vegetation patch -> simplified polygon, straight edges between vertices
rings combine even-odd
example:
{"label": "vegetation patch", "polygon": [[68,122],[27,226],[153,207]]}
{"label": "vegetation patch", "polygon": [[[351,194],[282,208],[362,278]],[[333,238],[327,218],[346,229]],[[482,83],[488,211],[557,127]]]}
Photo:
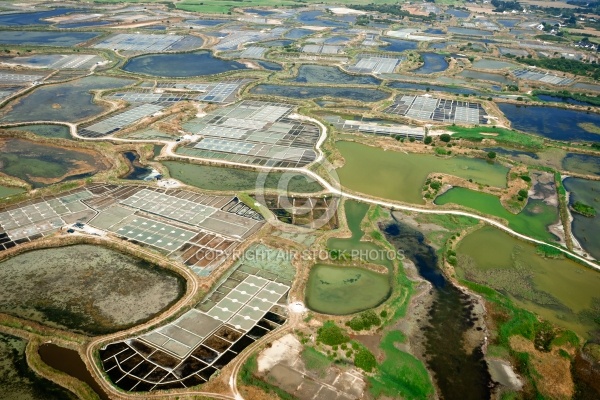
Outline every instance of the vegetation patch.
{"label": "vegetation patch", "polygon": [[596,215],[596,211],[593,207],[579,201],[577,201],[570,207],[573,211],[578,213],[587,217],[595,217]]}
{"label": "vegetation patch", "polygon": [[354,360],[354,365],[359,368],[367,372],[372,372],[377,366],[377,361],[375,357],[366,347],[360,346],[355,355]]}
{"label": "vegetation patch", "polygon": [[599,134],[600,134],[600,127],[596,126],[594,123],[590,123],[589,122],[585,123],[579,123],[578,126],[582,128],[584,130],[590,133]]}
{"label": "vegetation patch", "polygon": [[361,313],[350,320],[351,321],[346,322],[347,326],[356,331],[367,330],[371,329],[372,327],[381,325],[381,319],[374,311],[370,310]]}
{"label": "vegetation patch", "polygon": [[263,380],[256,377],[255,374],[258,369],[257,356],[255,353],[247,359],[240,369],[239,373],[239,377],[242,383],[249,386],[254,386],[259,388],[268,394],[274,394],[283,400],[295,400],[295,397],[283,390]]}
{"label": "vegetation patch", "polygon": [[325,355],[312,347],[305,347],[302,352],[301,356],[305,366],[308,370],[313,371],[319,376],[324,376],[327,370],[332,363],[330,359]]}
{"label": "vegetation patch", "polygon": [[388,333],[381,342],[380,347],[385,353],[385,360],[378,366],[374,376],[368,379],[371,385],[370,390],[374,397],[385,396],[396,397],[400,396],[406,399],[422,399],[427,398],[432,395],[434,391],[433,386],[428,373],[421,361],[409,354],[400,350],[396,347],[396,343],[402,343],[407,339],[402,332],[395,330]]}
{"label": "vegetation patch", "polygon": [[594,96],[589,96],[585,94],[579,93],[573,93],[566,90],[559,91],[533,90],[533,96],[539,100],[536,96],[543,95],[557,97],[566,100],[571,99],[576,101],[583,102],[587,103],[591,105],[600,106],[600,95]]}
{"label": "vegetation patch", "polygon": [[349,338],[343,331],[340,327],[336,325],[334,321],[329,320],[325,322],[323,326],[318,329],[316,341],[320,343],[331,346],[338,345],[348,342]]}
{"label": "vegetation patch", "polygon": [[536,253],[541,256],[547,258],[562,258],[564,257],[564,253],[558,249],[549,245],[541,244],[536,247]]}

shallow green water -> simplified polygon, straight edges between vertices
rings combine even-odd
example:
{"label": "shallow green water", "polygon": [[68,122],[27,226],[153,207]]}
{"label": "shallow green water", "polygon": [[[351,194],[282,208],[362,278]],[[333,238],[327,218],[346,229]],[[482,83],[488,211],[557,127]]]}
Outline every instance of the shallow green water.
{"label": "shallow green water", "polygon": [[480,183],[498,187],[505,187],[508,168],[498,164],[489,164],[485,160],[460,157],[443,158],[432,155],[418,154],[411,154],[389,151],[352,142],[340,141],[335,144],[345,160],[345,165],[337,171],[343,186],[356,191],[383,198],[418,204],[422,204],[421,190],[428,174],[432,172],[441,172],[454,175]]}
{"label": "shallow green water", "polygon": [[335,315],[347,315],[375,307],[387,299],[391,290],[388,276],[358,267],[334,266],[323,264],[316,264],[311,268],[305,292],[307,307],[321,313]]}
{"label": "shallow green water", "polygon": [[71,136],[69,128],[67,126],[59,125],[25,125],[13,128],[10,128],[10,130],[24,131],[30,132],[42,137],[51,138],[56,138],[73,140],[73,137]]}
{"label": "shallow green water", "polygon": [[55,400],[74,399],[77,397],[69,391],[52,382],[37,375],[28,367],[25,352],[27,342],[26,341],[16,337],[0,333],[0,398],[4,400]]}
{"label": "shallow green water", "polygon": [[492,227],[488,226],[470,234],[461,241],[457,250],[459,261],[456,271],[459,277],[489,286],[509,296],[521,306],[564,328],[571,329],[584,336],[588,336],[588,331],[600,329],[600,273],[580,265],[567,259],[546,259],[536,255],[536,249],[533,245],[519,240]]}
{"label": "shallow green water", "polygon": [[0,198],[5,198],[17,194],[25,192],[25,189],[16,187],[2,186],[0,186]]}
{"label": "shallow green water", "polygon": [[573,219],[572,228],[572,233],[583,248],[591,254],[595,259],[600,259],[600,182],[576,178],[566,178],[563,185],[570,194],[570,203],[572,204],[577,201],[580,201],[595,208],[597,215],[591,218],[572,212]]}
{"label": "shallow green water", "polygon": [[[167,161],[162,163],[168,168],[171,177],[181,181],[186,184],[208,190],[238,191],[239,190],[252,190],[256,189],[256,183],[260,172],[231,168],[192,164],[174,161]],[[290,192],[301,193],[312,193],[324,190],[319,183],[304,175],[294,173],[286,189]],[[265,182],[265,187],[269,189],[277,189],[279,183],[283,177],[283,173],[279,172],[270,172]],[[287,172],[285,176],[291,176]]]}
{"label": "shallow green water", "polygon": [[117,78],[90,76],[70,82],[45,86],[39,88],[10,104],[7,113],[1,119],[6,122],[50,121],[73,122],[99,114],[105,110],[104,106],[93,103],[93,95],[89,92],[95,90],[124,87],[134,82],[133,80]]}
{"label": "shallow green water", "polygon": [[555,240],[554,236],[548,231],[547,227],[557,221],[558,217],[558,209],[548,205],[541,200],[536,200],[530,199],[522,212],[516,215],[511,213],[502,206],[499,198],[493,195],[479,192],[459,187],[455,187],[436,198],[435,204],[441,205],[448,204],[458,204],[479,211],[484,214],[500,217],[507,220],[510,228],[516,231],[532,237],[551,242]]}
{"label": "shallow green water", "polygon": [[60,181],[68,180],[71,170],[78,167],[78,164],[85,164],[95,167],[97,172],[99,169],[105,167],[98,164],[94,155],[77,151],[32,142],[26,140],[10,138],[0,142],[4,144],[0,152],[0,171],[6,174],[23,180],[31,184],[34,188],[46,186],[44,179],[57,179],[68,175]]}
{"label": "shallow green water", "polygon": [[393,267],[391,261],[387,259],[381,247],[370,241],[361,241],[365,233],[361,230],[361,223],[367,213],[369,208],[368,204],[352,200],[347,200],[344,204],[346,221],[351,232],[351,238],[330,238],[327,242],[328,249],[341,251],[349,255],[355,254],[361,259],[368,262],[385,266],[390,269]]}

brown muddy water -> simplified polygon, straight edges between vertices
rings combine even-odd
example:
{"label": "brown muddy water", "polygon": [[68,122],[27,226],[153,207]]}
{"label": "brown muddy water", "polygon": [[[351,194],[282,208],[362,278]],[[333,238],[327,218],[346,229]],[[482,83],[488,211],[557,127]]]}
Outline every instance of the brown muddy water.
{"label": "brown muddy water", "polygon": [[55,369],[63,372],[84,382],[93,389],[96,394],[103,400],[110,400],[109,396],[94,379],[77,351],[58,346],[51,343],[45,343],[39,347],[39,354],[43,362]]}

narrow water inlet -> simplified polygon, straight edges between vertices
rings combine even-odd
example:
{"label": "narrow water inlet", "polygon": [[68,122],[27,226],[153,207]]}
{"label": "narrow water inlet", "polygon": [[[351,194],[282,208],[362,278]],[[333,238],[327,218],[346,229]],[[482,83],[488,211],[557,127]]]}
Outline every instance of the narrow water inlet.
{"label": "narrow water inlet", "polygon": [[39,347],[38,351],[42,361],[51,367],[65,373],[86,383],[94,390],[102,400],[111,400],[107,394],[91,375],[82,359],[77,351],[58,346],[51,343],[45,343]]}
{"label": "narrow water inlet", "polygon": [[469,295],[462,292],[448,281],[438,267],[438,258],[434,248],[427,244],[423,233],[395,219],[388,223],[382,223],[380,227],[389,242],[414,263],[420,275],[432,284],[434,300],[429,312],[429,319],[426,325],[421,327],[425,340],[424,344],[426,365],[433,373],[440,395],[445,399],[490,399],[493,385],[484,357],[481,345],[477,346],[470,354],[465,348],[465,333],[474,328],[473,299]]}

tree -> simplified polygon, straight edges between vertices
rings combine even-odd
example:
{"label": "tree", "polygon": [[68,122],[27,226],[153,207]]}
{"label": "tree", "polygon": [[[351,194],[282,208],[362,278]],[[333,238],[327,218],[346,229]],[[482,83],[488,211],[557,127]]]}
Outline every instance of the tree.
{"label": "tree", "polygon": [[428,136],[424,138],[424,144],[428,145],[432,143],[433,140],[432,137]]}
{"label": "tree", "polygon": [[345,343],[349,340],[340,327],[339,327],[332,321],[326,321],[322,327],[318,329],[317,334],[317,341],[330,346],[337,345]]}
{"label": "tree", "polygon": [[354,361],[355,366],[367,372],[371,372],[377,365],[376,357],[365,347],[361,346],[356,355]]}
{"label": "tree", "polygon": [[490,159],[495,159],[496,157],[496,152],[492,151],[490,151],[489,153],[488,151],[487,157]]}
{"label": "tree", "polygon": [[450,142],[451,138],[450,134],[445,133],[440,135],[440,140],[447,143]]}

